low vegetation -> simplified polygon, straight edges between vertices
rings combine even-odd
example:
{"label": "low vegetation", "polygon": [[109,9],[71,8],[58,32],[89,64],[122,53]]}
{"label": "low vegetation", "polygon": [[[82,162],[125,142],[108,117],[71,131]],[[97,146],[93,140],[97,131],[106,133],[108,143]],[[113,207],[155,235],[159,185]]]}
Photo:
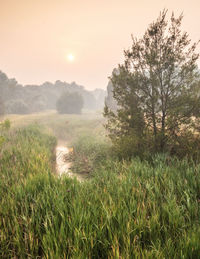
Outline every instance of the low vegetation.
{"label": "low vegetation", "polygon": [[[83,166],[79,164],[82,156],[90,161],[88,171],[92,176],[86,181],[80,183],[75,179],[57,177],[54,172],[55,159],[53,151],[57,140],[52,136],[46,133],[46,128],[35,125],[4,132],[5,142],[1,145],[0,158],[0,172],[1,176],[0,193],[0,258],[7,258],[159,258],[198,258],[200,251],[200,227],[199,223],[200,211],[200,182],[199,177],[200,165],[185,160],[180,160],[164,155],[153,156],[150,162],[142,161],[138,158],[133,158],[129,161],[119,161],[114,156],[110,156],[110,145],[105,143],[105,136],[90,139],[86,136],[79,139],[73,138],[75,155],[74,167],[79,167],[78,172],[81,173],[80,167],[85,170]],[[82,122],[81,130],[93,134],[91,124],[95,128],[98,124],[98,120],[92,119],[90,123]],[[71,126],[76,120],[71,117]]]}
{"label": "low vegetation", "polygon": [[68,159],[72,162],[72,164],[71,168],[73,172],[80,174],[86,174],[91,176],[92,173],[106,160],[110,158],[112,154],[111,149],[111,142],[109,145],[109,140],[106,144],[105,142],[105,138],[100,137],[96,136],[86,135],[82,135],[76,139],[72,142],[73,148],[73,152],[69,153]]}

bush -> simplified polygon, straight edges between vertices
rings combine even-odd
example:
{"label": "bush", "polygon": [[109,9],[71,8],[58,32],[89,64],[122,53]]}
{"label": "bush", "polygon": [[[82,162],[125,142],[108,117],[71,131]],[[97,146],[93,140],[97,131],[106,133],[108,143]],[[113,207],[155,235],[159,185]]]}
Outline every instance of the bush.
{"label": "bush", "polygon": [[155,152],[153,144],[152,135],[148,134],[142,138],[138,138],[136,135],[132,135],[124,136],[115,140],[113,143],[112,150],[114,152],[115,156],[119,158],[120,160],[125,159],[130,159],[134,157],[139,157],[143,160],[151,160],[152,155],[163,154],[168,154],[168,156],[175,157],[179,159],[187,158],[194,161],[196,163],[200,162],[200,134],[194,134],[189,131],[179,132],[179,135],[177,135],[175,140],[169,137],[168,145],[166,146],[166,150],[162,152]]}
{"label": "bush", "polygon": [[124,159],[122,158],[129,159],[136,156],[143,157],[144,155],[145,148],[144,147],[144,141],[139,138],[138,137],[133,135],[134,136],[124,136],[115,141],[114,145],[113,146],[113,150],[115,154],[119,159]]}
{"label": "bush", "polygon": [[97,167],[108,158],[110,154],[110,145],[106,143],[104,139],[99,138],[92,136],[86,135],[78,138],[73,144],[73,152],[70,156],[70,160],[72,160],[73,161],[71,170],[76,173],[83,173],[87,174],[92,173],[95,169],[99,168]]}
{"label": "bush", "polygon": [[11,126],[11,124],[9,120],[8,119],[0,123],[0,148],[5,141],[6,139],[5,134],[6,136],[6,134],[9,130]]}
{"label": "bush", "polygon": [[7,119],[1,123],[0,124],[0,129],[2,130],[6,130],[6,131],[10,129],[11,124],[10,120]]}
{"label": "bush", "polygon": [[76,93],[65,93],[57,100],[56,107],[58,112],[62,114],[80,114],[83,107],[83,99],[81,95],[75,92]]}

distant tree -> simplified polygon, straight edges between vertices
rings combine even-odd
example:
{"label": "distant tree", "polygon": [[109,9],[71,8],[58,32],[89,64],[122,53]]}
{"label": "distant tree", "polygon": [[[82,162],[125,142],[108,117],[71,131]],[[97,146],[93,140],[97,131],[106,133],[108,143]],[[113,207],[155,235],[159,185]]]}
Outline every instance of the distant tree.
{"label": "distant tree", "polygon": [[58,99],[56,104],[57,110],[60,113],[65,114],[63,113],[70,114],[80,114],[83,107],[83,100],[82,96],[78,93],[74,92],[75,93],[63,93],[59,99]]}
{"label": "distant tree", "polygon": [[28,105],[22,100],[19,99],[15,100],[10,100],[10,101],[6,103],[6,109],[7,113],[14,114],[27,114],[29,113],[29,109]]}
{"label": "distant tree", "polygon": [[[113,85],[111,80],[109,80],[107,87],[107,95],[105,99],[105,103],[107,107],[111,110],[116,112],[118,108],[117,106],[117,102],[113,96]],[[117,69],[115,69],[114,68],[113,73],[117,73]]]}
{"label": "distant tree", "polygon": [[[125,58],[124,64],[118,66],[118,73],[112,72],[111,80],[113,87],[113,97],[117,102],[118,108],[117,112],[112,111],[108,106],[105,106],[104,115],[107,117],[108,121],[106,126],[114,143],[121,143],[124,138],[137,142],[136,149],[150,141],[149,144],[154,151],[163,151],[168,150],[176,143],[178,138],[182,132],[186,130],[192,132],[198,124],[200,105],[200,93],[199,74],[196,62],[199,56],[195,51],[197,43],[191,45],[187,32],[181,32],[180,28],[183,16],[176,18],[172,12],[170,21],[167,21],[166,16],[167,11],[165,9],[159,16],[157,20],[150,25],[141,39],[132,38],[133,42],[130,49],[124,52]],[[130,145],[131,141],[127,141]]]}

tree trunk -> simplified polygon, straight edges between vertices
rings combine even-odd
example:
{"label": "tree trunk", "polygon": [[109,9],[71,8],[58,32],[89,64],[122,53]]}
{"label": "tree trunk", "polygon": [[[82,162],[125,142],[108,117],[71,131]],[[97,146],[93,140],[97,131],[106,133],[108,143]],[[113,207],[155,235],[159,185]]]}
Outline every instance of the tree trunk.
{"label": "tree trunk", "polygon": [[165,148],[165,143],[166,139],[165,132],[165,119],[166,115],[165,112],[163,112],[162,117],[161,124],[162,122],[161,129],[161,137],[160,144],[161,152],[163,152]]}

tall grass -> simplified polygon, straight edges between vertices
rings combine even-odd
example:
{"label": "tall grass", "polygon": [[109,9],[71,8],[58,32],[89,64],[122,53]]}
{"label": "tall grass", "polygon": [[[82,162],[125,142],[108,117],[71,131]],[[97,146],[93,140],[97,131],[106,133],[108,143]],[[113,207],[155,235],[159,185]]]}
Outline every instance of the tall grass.
{"label": "tall grass", "polygon": [[[111,143],[106,139],[102,137],[90,135],[86,134],[83,134],[72,142],[73,150],[73,152],[69,153],[68,157],[70,161],[71,159],[72,164],[71,169],[74,173],[83,174],[92,174],[98,166],[100,166],[102,162],[110,158],[112,154],[111,149]],[[107,140],[107,142],[104,141]]]}
{"label": "tall grass", "polygon": [[[199,258],[200,252],[200,165],[189,163],[185,160],[168,159],[162,155],[154,157],[150,163],[136,158],[129,161],[120,162],[110,158],[104,158],[93,173],[93,177],[87,181],[80,183],[74,179],[67,178],[57,178],[53,173],[53,162],[52,151],[55,145],[55,139],[42,133],[37,129],[30,127],[11,134],[1,150],[0,157],[0,172],[1,176],[0,193],[0,258],[114,258]],[[97,142],[96,147],[91,153],[98,152]],[[90,155],[90,150],[85,154]]]}

